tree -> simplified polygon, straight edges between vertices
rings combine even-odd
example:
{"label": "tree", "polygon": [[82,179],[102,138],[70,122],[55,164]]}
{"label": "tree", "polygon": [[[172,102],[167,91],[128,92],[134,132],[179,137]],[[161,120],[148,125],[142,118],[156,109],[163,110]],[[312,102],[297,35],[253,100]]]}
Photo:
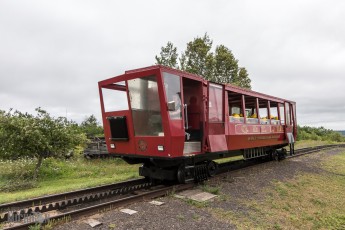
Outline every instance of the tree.
{"label": "tree", "polygon": [[231,51],[226,47],[224,45],[220,45],[216,47],[215,56],[215,75],[218,79],[219,84],[220,83],[234,83],[234,81],[237,77],[238,71],[238,59],[237,61]]}
{"label": "tree", "polygon": [[155,55],[156,63],[157,64],[164,65],[169,67],[176,68],[177,66],[177,60],[178,56],[177,52],[177,48],[172,45],[174,44],[169,41],[166,46],[161,48],[160,57],[156,56]]}
{"label": "tree", "polygon": [[249,77],[248,76],[247,70],[243,67],[242,66],[239,70],[237,78],[233,83],[234,84],[243,88],[246,88],[251,89],[251,81]]}
{"label": "tree", "polygon": [[179,66],[177,62],[177,50],[171,42],[168,42],[167,46],[161,48],[160,57],[156,56],[156,64],[160,64],[175,68],[176,67],[182,70],[199,75],[208,80],[219,83],[230,83],[245,88],[251,88],[251,81],[245,68],[238,66],[238,60],[235,58],[230,49],[223,45],[216,46],[215,53],[212,52],[212,46],[213,42],[207,34],[207,33],[202,37],[197,37],[192,41],[188,42],[186,50],[182,54],[179,60],[180,64]]}
{"label": "tree", "polygon": [[97,136],[103,136],[104,134],[103,127],[99,125],[99,123],[94,115],[92,115],[90,116],[85,118],[85,120],[81,123],[80,127],[83,132],[85,133],[88,138],[93,138]]}
{"label": "tree", "polygon": [[27,113],[22,113],[18,111],[12,112],[11,109],[8,113],[2,112],[0,114],[0,143],[2,143],[0,151],[1,158],[16,159],[20,157],[25,157],[36,158],[37,162],[34,170],[33,179],[36,180],[44,158],[49,157],[62,157],[77,146],[85,143],[86,139],[85,135],[82,134],[77,124],[70,121],[63,117],[54,118],[50,116],[50,114],[40,108],[35,109],[37,113],[36,117]]}
{"label": "tree", "polygon": [[195,38],[195,39],[187,44],[187,48],[185,52],[183,52],[180,61],[182,70],[202,76],[206,79],[215,80],[214,73],[214,59],[213,54],[211,51],[212,45],[212,41],[206,33],[202,38],[200,37]]}

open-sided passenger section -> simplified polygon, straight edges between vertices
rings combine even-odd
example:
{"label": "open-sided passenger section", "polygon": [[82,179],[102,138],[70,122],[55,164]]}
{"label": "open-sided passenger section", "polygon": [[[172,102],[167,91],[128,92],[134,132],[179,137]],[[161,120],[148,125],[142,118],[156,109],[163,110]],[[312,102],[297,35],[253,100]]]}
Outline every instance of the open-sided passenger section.
{"label": "open-sided passenger section", "polygon": [[[229,117],[229,123],[249,124],[272,125],[280,125],[285,124],[285,119],[284,104],[278,102],[273,100],[269,100],[257,97],[242,94],[235,92],[228,91]],[[286,107],[290,107],[289,103],[287,103]],[[286,114],[291,114],[288,110]],[[289,121],[291,116],[289,115]]]}

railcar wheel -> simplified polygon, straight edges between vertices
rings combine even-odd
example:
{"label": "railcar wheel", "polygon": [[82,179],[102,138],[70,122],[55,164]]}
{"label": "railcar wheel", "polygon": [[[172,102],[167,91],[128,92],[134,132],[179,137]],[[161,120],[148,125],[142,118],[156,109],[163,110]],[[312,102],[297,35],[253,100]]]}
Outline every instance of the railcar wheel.
{"label": "railcar wheel", "polygon": [[272,159],[276,161],[279,161],[279,154],[277,150],[273,151],[272,155]]}
{"label": "railcar wheel", "polygon": [[184,166],[181,165],[178,169],[177,172],[177,178],[179,183],[184,184],[186,181],[186,177],[185,173],[186,174]]}
{"label": "railcar wheel", "polygon": [[279,151],[278,152],[278,159],[281,160],[285,159],[287,154],[287,152],[285,148],[284,148]]}
{"label": "railcar wheel", "polygon": [[207,172],[209,177],[214,177],[212,176],[216,175],[218,167],[217,163],[213,161],[209,161],[207,164]]}

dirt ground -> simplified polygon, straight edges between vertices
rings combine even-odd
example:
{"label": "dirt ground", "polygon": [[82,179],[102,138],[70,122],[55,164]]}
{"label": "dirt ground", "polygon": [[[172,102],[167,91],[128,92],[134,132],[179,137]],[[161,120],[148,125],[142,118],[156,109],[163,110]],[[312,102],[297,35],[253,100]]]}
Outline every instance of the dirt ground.
{"label": "dirt ground", "polygon": [[318,166],[322,158],[342,152],[345,149],[332,149],[310,155],[290,159],[279,162],[270,162],[245,169],[226,173],[216,177],[206,182],[207,187],[213,187],[218,189],[218,197],[204,204],[190,202],[176,198],[173,195],[156,199],[165,203],[161,206],[156,206],[146,202],[142,202],[123,207],[135,210],[137,213],[130,215],[120,212],[121,207],[92,217],[103,224],[93,228],[84,222],[86,219],[75,220],[55,227],[54,229],[64,230],[79,229],[174,229],[236,229],[235,225],[228,221],[224,221],[214,216],[212,212],[216,207],[220,210],[226,210],[246,215],[248,210],[239,202],[244,199],[255,199],[259,200],[264,198],[266,189],[271,186],[273,181],[283,181],[293,177],[298,173],[318,173],[323,170]]}

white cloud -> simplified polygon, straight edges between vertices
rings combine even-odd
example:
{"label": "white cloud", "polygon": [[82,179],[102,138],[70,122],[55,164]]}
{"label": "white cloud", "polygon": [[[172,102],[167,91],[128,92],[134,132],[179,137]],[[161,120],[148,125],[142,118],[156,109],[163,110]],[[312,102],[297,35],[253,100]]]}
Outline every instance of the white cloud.
{"label": "white cloud", "polygon": [[100,110],[97,85],[98,81],[120,74],[129,69],[138,68],[154,64],[154,56],[159,53],[161,47],[171,40],[178,48],[179,52],[185,49],[187,42],[207,32],[214,41],[214,45],[223,44],[232,50],[240,65],[246,67],[252,80],[254,90],[280,97],[295,100],[298,106],[299,123],[338,129],[345,129],[345,121],[341,118],[345,109],[342,102],[345,98],[345,93],[343,89],[345,73],[345,27],[343,27],[345,2],[341,1],[280,1],[267,0],[261,1],[246,0],[224,1],[159,1],[155,0],[143,1],[65,1],[45,1],[41,0],[25,1],[1,0],[0,5],[0,109],[14,108],[23,111],[33,112],[36,107],[40,106],[57,116],[68,114],[69,118],[79,121],[88,115],[95,114],[100,119]]}

